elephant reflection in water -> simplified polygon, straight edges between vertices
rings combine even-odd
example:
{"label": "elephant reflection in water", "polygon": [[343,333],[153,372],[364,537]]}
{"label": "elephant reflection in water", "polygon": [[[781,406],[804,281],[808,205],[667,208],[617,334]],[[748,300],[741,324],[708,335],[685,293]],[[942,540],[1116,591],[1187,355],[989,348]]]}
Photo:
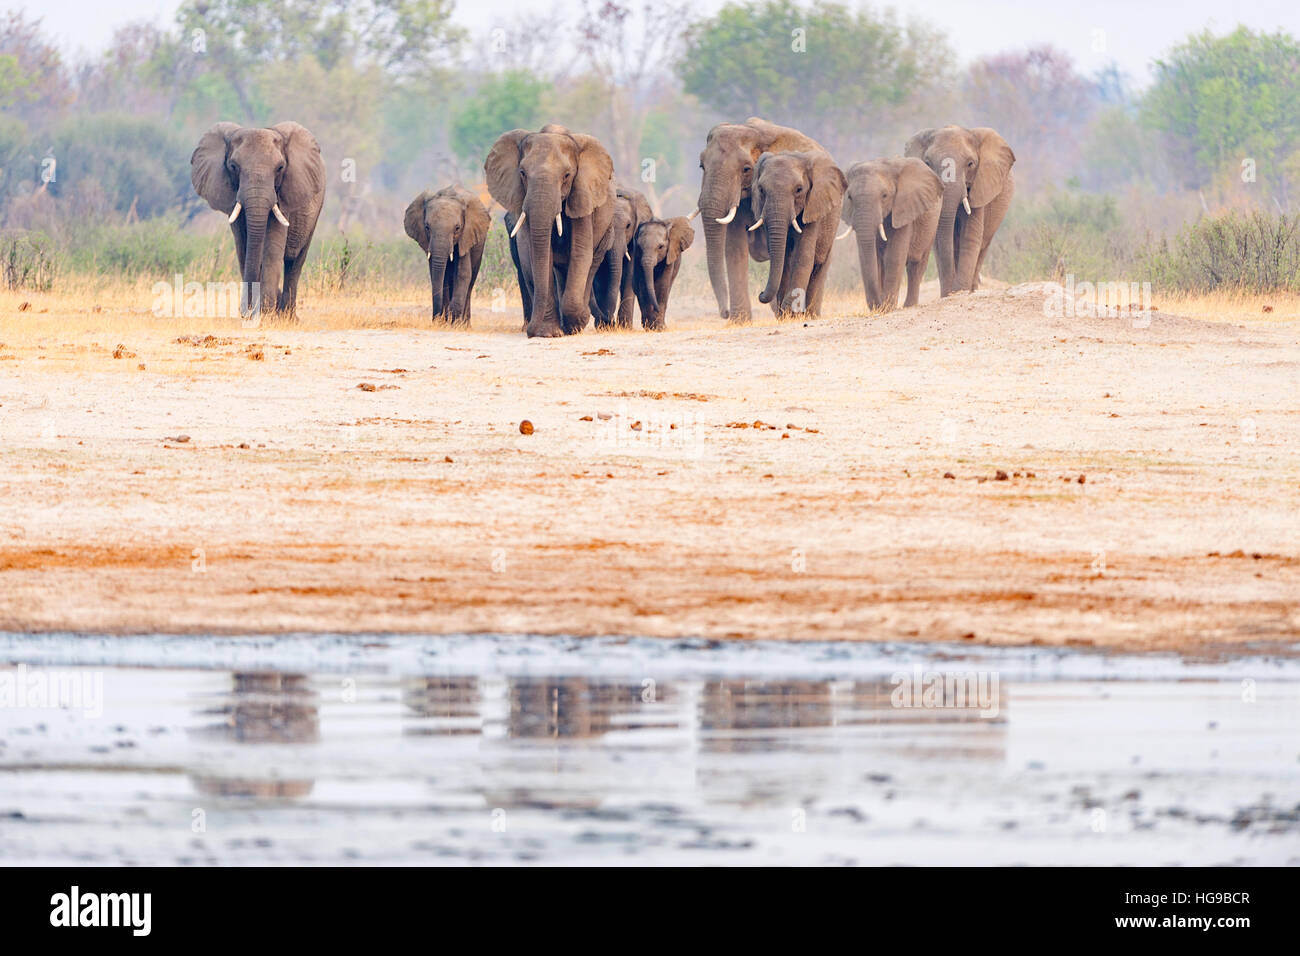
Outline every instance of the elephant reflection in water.
{"label": "elephant reflection in water", "polygon": [[711,732],[702,745],[704,750],[720,752],[773,749],[768,738],[729,733],[729,731],[773,730],[832,726],[834,716],[829,681],[800,681],[770,682],[727,680],[706,683],[703,687],[699,704],[699,724],[702,731]]}
{"label": "elephant reflection in water", "polygon": [[[232,686],[229,704],[217,710],[203,713],[224,715],[224,722],[203,727],[198,733],[208,738],[242,744],[310,744],[319,741],[320,727],[317,695],[309,688],[307,675],[272,673],[237,673],[232,674]],[[311,780],[262,779],[195,774],[192,778],[198,793],[225,797],[300,798],[310,794],[315,783]]]}
{"label": "elephant reflection in water", "polygon": [[481,709],[482,695],[478,679],[473,677],[422,677],[405,682],[402,689],[403,703],[409,716],[420,719],[416,726],[403,728],[403,734],[412,736],[433,735],[476,735],[482,732]]}

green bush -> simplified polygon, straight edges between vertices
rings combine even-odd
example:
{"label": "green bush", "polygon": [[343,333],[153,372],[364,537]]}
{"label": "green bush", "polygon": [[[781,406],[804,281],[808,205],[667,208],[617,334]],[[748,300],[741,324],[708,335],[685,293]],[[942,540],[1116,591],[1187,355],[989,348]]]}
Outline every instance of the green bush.
{"label": "green bush", "polygon": [[1116,281],[1132,276],[1137,267],[1138,248],[1113,196],[1060,191],[1034,203],[1013,204],[987,252],[982,274],[1012,283],[1042,279],[1062,280],[1070,274],[1087,281]]}
{"label": "green bush", "polygon": [[1233,212],[1186,226],[1171,240],[1165,237],[1145,249],[1143,270],[1158,289],[1198,294],[1221,290],[1254,293],[1300,290],[1300,215],[1286,216],[1256,211],[1249,213]]}
{"label": "green bush", "polygon": [[108,276],[130,280],[141,278],[168,280],[177,273],[183,274],[187,281],[216,281],[234,260],[232,240],[228,232],[223,231],[220,236],[198,235],[184,231],[177,220],[169,218],[155,218],[132,224],[98,224],[72,234],[66,243],[65,254],[68,271],[84,274]]}
{"label": "green bush", "polygon": [[5,288],[11,291],[23,290],[48,291],[52,288],[57,270],[56,253],[52,242],[45,234],[22,231],[12,231],[0,234],[0,272],[3,276]]}

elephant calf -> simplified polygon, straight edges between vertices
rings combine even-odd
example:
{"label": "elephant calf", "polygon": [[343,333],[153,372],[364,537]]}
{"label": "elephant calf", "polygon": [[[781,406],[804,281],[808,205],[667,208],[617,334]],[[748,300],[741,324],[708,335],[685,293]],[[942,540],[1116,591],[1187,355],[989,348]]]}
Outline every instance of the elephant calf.
{"label": "elephant calf", "polygon": [[681,253],[693,244],[695,233],[687,217],[676,217],[668,220],[652,219],[641,224],[636,231],[631,254],[633,259],[635,292],[641,309],[642,329],[661,331],[666,328],[666,312],[670,290],[681,266]]}
{"label": "elephant calf", "polygon": [[939,177],[919,158],[892,157],[854,164],[847,172],[848,187],[842,213],[843,219],[856,233],[860,265],[868,309],[888,311],[896,308],[904,269],[907,274],[906,308],[916,305],[938,227],[943,191]]}
{"label": "elephant calf", "polygon": [[489,214],[477,196],[463,187],[453,185],[434,192],[425,190],[414,198],[405,211],[405,231],[426,253],[432,290],[432,320],[469,325],[472,291],[479,271],[490,223]]}
{"label": "elephant calf", "polygon": [[608,249],[597,264],[593,284],[591,308],[597,328],[632,328],[634,307],[632,249],[636,231],[641,224],[653,218],[653,213],[647,199],[642,193],[623,186],[617,186],[614,216],[611,226],[611,241]]}

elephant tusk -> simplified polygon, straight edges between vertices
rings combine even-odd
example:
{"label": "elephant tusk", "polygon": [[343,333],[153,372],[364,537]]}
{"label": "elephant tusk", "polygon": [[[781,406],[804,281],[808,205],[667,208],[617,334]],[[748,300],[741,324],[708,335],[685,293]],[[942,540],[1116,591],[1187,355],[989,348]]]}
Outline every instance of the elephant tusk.
{"label": "elephant tusk", "polygon": [[761,227],[764,223],[764,219],[765,218],[761,217],[748,229],[749,233],[754,231]]}
{"label": "elephant tusk", "polygon": [[229,223],[233,224],[240,214],[242,209],[242,203],[236,202],[233,210],[230,214],[228,220]]}
{"label": "elephant tusk", "polygon": [[963,205],[966,213],[969,215],[971,214],[971,207],[967,196],[963,196]]}
{"label": "elephant tusk", "polygon": [[427,252],[427,259],[431,261],[431,256],[432,254],[431,249]]}
{"label": "elephant tusk", "polygon": [[629,251],[625,249],[625,258],[629,261],[631,261],[630,251]]}
{"label": "elephant tusk", "polygon": [[850,225],[846,225],[843,231],[835,236],[835,241],[839,240],[846,237],[854,228]]}
{"label": "elephant tusk", "polygon": [[880,236],[883,241],[888,241],[888,237],[885,232],[882,221],[879,225],[879,230]]}
{"label": "elephant tusk", "polygon": [[290,225],[289,221],[281,211],[277,202],[272,208],[272,212],[281,225],[287,227]]}
{"label": "elephant tusk", "polygon": [[701,214],[701,210],[697,207],[694,212],[688,217],[688,221],[692,221],[696,218]]}
{"label": "elephant tusk", "polygon": [[509,234],[509,238],[514,238],[520,230],[526,217],[526,211],[521,213],[514,227]]}
{"label": "elephant tusk", "polygon": [[738,206],[733,205],[727,215],[722,218],[716,218],[715,221],[720,224],[729,224],[734,218],[737,212]]}
{"label": "elephant tusk", "polygon": [[802,230],[803,231],[798,222],[798,217],[796,216],[791,220],[791,224],[797,233],[802,234]]}
{"label": "elephant tusk", "polygon": [[562,214],[557,214],[555,221],[558,234],[562,237],[563,233]]}
{"label": "elephant tusk", "polygon": [[453,243],[450,248],[448,262],[454,261],[455,255],[455,244]]}

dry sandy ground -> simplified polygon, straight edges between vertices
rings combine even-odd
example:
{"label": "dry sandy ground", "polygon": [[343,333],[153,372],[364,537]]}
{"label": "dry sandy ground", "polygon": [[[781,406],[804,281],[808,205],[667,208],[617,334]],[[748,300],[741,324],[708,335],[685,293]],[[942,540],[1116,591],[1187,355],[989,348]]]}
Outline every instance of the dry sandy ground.
{"label": "dry sandy ground", "polygon": [[1274,647],[1300,638],[1300,322],[1241,325],[1154,314],[1146,328],[1128,318],[1046,319],[1041,286],[969,294],[891,314],[725,328],[703,301],[674,303],[667,334],[589,333],[564,340],[526,341],[514,316],[476,317],[475,331],[431,330],[413,296],[387,328],[330,328],[326,304],[307,303],[301,326],[242,330],[236,321],[155,320],[40,300],[20,314],[16,295],[0,300],[0,629],[138,632],[477,631],[1055,644],[1204,651],[1221,644]]}

